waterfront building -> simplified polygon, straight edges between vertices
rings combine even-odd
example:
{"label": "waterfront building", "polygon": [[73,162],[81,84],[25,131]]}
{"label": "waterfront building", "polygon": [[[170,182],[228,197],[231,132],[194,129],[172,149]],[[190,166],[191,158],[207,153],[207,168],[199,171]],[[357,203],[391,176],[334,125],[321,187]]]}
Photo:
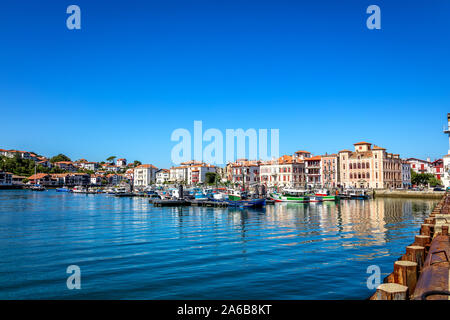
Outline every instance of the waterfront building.
{"label": "waterfront building", "polygon": [[171,167],[169,171],[169,181],[173,183],[183,183],[187,184],[187,166],[179,166],[175,167]]}
{"label": "waterfront building", "polygon": [[336,154],[326,154],[321,156],[321,165],[320,169],[322,182],[323,186],[329,188],[335,188],[339,186],[339,156]]}
{"label": "waterfront building", "polygon": [[322,164],[322,157],[320,156],[312,156],[314,157],[305,158],[305,167],[306,181],[307,185],[311,187],[318,186],[322,186],[323,181],[322,180],[322,174],[321,170]]}
{"label": "waterfront building", "polygon": [[190,161],[181,163],[181,166],[174,167],[170,168],[169,175],[169,181],[175,183],[183,183],[189,185],[195,185],[200,183],[204,183],[206,179],[206,173],[211,172],[216,172],[217,167],[213,165],[208,164],[198,161],[192,160]]}
{"label": "waterfront building", "polygon": [[432,162],[431,163],[431,168],[432,172],[434,175],[438,180],[442,180],[443,176],[444,167],[443,163],[443,159],[438,159]]}
{"label": "waterfront building", "polygon": [[103,176],[99,174],[91,174],[90,177],[90,184],[96,186],[101,186],[102,184],[102,182]]}
{"label": "waterfront building", "polygon": [[13,183],[13,176],[12,174],[8,172],[0,171],[0,186],[11,186]]}
{"label": "waterfront building", "polygon": [[306,158],[310,158],[311,157],[311,153],[307,151],[302,150],[298,150],[300,151],[295,152],[293,156],[294,159],[298,159],[303,160]]}
{"label": "waterfront building", "polygon": [[260,178],[260,161],[255,161],[257,160],[250,161],[246,159],[239,159],[234,162],[230,163],[231,175],[230,181],[235,184],[243,185],[244,184],[247,186],[259,184]]}
{"label": "waterfront building", "polygon": [[37,184],[45,186],[53,186],[58,185],[58,183],[57,179],[51,178],[53,177],[49,174],[43,173],[38,173],[28,177],[29,182],[27,183],[30,184]]}
{"label": "waterfront building", "polygon": [[15,185],[24,185],[24,184],[23,180],[28,178],[26,176],[12,175],[12,184]]}
{"label": "waterfront building", "polygon": [[134,175],[133,173],[134,178],[133,183],[134,183],[134,187],[145,187],[150,185],[156,181],[156,171],[159,169],[154,166],[150,164],[143,164],[134,168]]}
{"label": "waterfront building", "polygon": [[412,170],[419,174],[426,173],[433,173],[431,162],[429,158],[426,160],[419,159],[415,158],[409,158],[405,160],[410,163],[411,167]]}
{"label": "waterfront building", "polygon": [[339,151],[339,158],[340,184],[344,187],[367,188],[379,189],[390,188],[398,188],[402,187],[402,162],[398,154],[387,153],[385,148],[374,145],[372,149],[372,143],[364,142],[354,143],[355,151],[345,150]]}
{"label": "waterfront building", "polygon": [[412,186],[411,181],[411,166],[409,162],[404,160],[402,160],[402,187],[408,189],[406,188],[410,188]]}
{"label": "waterfront building", "polygon": [[159,184],[163,184],[169,181],[170,177],[170,170],[166,169],[158,169],[160,170],[156,171],[156,183]]}
{"label": "waterfront building", "polygon": [[122,175],[116,174],[108,174],[107,173],[106,178],[108,185],[117,185],[122,181],[124,177]]}
{"label": "waterfront building", "polygon": [[267,187],[300,187],[304,186],[306,182],[305,167],[305,160],[297,156],[285,155],[275,160],[264,161],[260,163],[260,184],[261,184]]}
{"label": "waterfront building", "polygon": [[121,159],[117,159],[116,162],[116,166],[122,168],[126,167],[127,165],[127,160],[124,158],[119,158]]}

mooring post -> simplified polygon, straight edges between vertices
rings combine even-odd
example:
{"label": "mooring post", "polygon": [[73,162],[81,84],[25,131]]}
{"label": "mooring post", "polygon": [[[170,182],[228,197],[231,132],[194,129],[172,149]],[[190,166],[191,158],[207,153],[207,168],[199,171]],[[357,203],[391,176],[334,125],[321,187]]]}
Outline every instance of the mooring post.
{"label": "mooring post", "polygon": [[394,282],[401,285],[407,286],[410,292],[414,292],[415,287],[417,282],[417,263],[410,261],[396,261],[394,264]]}
{"label": "mooring post", "polygon": [[422,246],[417,246],[411,245],[413,246],[407,246],[406,249],[406,253],[405,257],[407,261],[417,262],[417,268],[418,274],[423,266],[425,259],[425,248]]}
{"label": "mooring post", "polygon": [[409,292],[407,286],[402,285],[394,283],[384,283],[379,286],[378,287],[375,294],[374,295],[374,300],[406,300],[408,297]]}
{"label": "mooring post", "polygon": [[421,225],[420,234],[421,235],[429,236],[432,237],[434,230],[434,225],[425,223]]}
{"label": "mooring post", "polygon": [[430,243],[430,236],[422,235],[416,235],[415,237],[415,241],[413,245],[415,245],[425,247]]}

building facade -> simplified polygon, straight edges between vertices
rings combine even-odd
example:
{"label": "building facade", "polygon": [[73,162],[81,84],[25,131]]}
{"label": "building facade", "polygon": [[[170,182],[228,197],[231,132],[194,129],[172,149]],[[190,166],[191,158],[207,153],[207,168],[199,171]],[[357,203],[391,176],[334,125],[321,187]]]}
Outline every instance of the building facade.
{"label": "building facade", "polygon": [[134,177],[133,183],[134,187],[145,187],[150,185],[156,181],[156,174],[157,168],[154,166],[150,164],[144,164],[137,166],[134,170],[133,179]]}
{"label": "building facade", "polygon": [[321,156],[321,178],[323,186],[329,188],[335,188],[340,185],[339,176],[339,156],[336,154],[326,154]]}
{"label": "building facade", "polygon": [[306,184],[305,163],[300,157],[285,155],[275,160],[267,161],[260,163],[260,183],[268,188],[278,187],[287,188],[297,188],[302,187]]}
{"label": "building facade", "polygon": [[354,143],[355,151],[343,150],[339,152],[340,180],[342,186],[345,187],[382,189],[387,188],[402,188],[402,162],[398,154],[387,153],[385,148],[379,147],[366,142]]}

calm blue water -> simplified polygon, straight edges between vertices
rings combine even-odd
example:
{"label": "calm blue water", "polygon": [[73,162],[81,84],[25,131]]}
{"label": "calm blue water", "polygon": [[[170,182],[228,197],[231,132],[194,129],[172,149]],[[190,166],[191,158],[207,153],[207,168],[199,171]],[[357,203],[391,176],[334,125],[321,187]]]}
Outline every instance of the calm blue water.
{"label": "calm blue water", "polygon": [[[116,198],[105,195],[82,195],[53,192],[0,191],[0,299],[255,299],[364,299],[373,292],[366,287],[368,265],[379,265],[384,276],[392,271],[393,263],[413,240],[421,223],[436,201],[390,199],[362,200],[347,200],[340,203],[274,205],[260,210],[242,210],[199,208],[155,208],[143,198]],[[66,267],[77,264],[81,269],[81,290],[68,290],[66,286]]]}

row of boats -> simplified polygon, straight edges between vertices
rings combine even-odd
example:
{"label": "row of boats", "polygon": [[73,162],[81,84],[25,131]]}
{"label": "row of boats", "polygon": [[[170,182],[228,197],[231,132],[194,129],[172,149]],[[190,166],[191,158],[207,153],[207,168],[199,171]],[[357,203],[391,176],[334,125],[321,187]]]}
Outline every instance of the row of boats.
{"label": "row of boats", "polygon": [[[195,187],[187,189],[179,188],[160,188],[149,187],[131,192],[129,188],[121,187],[109,188],[105,189],[94,187],[77,186],[72,188],[66,187],[57,188],[56,192],[67,192],[83,194],[93,194],[104,193],[120,197],[144,196],[150,198],[150,201],[155,200],[177,200],[181,199],[198,201],[212,201],[227,202],[227,206],[238,207],[260,207],[265,206],[268,201],[273,202],[304,203],[313,203],[327,201],[338,201],[341,199],[366,199],[369,197],[366,190],[362,189],[348,189],[341,193],[336,192],[332,194],[329,190],[323,188],[314,190],[286,188],[279,191],[273,191],[266,194],[253,193],[241,190],[222,188],[201,188]],[[42,191],[46,189],[39,186],[33,186],[31,189],[35,191]]]}

